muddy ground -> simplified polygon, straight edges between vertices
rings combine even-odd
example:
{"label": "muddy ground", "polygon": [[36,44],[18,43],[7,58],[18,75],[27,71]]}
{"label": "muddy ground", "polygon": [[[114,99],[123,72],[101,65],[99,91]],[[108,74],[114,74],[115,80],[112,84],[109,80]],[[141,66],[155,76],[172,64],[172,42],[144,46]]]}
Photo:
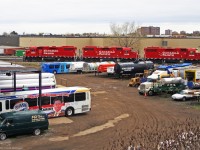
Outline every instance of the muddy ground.
{"label": "muddy ground", "polygon": [[200,118],[199,120],[200,111],[192,106],[195,102],[180,102],[172,101],[170,97],[166,95],[147,97],[139,95],[137,89],[132,87],[127,87],[129,80],[127,79],[117,79],[106,76],[107,75],[94,76],[94,74],[61,74],[56,76],[58,84],[61,84],[69,86],[83,86],[91,88],[92,96],[92,110],[88,113],[74,116],[69,118],[63,117],[50,120],[50,126],[49,130],[39,136],[27,135],[23,135],[11,137],[4,141],[0,141],[0,149],[20,149],[27,150],[31,149],[38,150],[114,150],[127,150],[130,145],[144,149],[166,149],[173,146],[179,149],[183,148],[189,145],[191,149],[199,149],[199,128]]}

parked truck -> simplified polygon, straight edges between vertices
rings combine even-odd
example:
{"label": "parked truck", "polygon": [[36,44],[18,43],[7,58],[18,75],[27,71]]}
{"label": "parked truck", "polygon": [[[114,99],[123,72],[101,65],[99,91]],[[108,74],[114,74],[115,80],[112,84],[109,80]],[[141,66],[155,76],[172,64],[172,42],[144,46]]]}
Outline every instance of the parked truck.
{"label": "parked truck", "polygon": [[155,82],[147,82],[141,83],[139,87],[138,88],[139,94],[141,95],[145,94],[146,95],[152,96],[153,95],[164,93],[171,93],[171,94],[180,92],[181,90],[185,89],[186,85],[185,87],[185,83],[184,80],[180,77],[176,77],[178,78],[163,78]]}
{"label": "parked truck", "polygon": [[147,81],[147,76],[149,76],[151,74],[152,70],[144,70],[144,73],[136,73],[134,78],[131,78],[130,82],[129,82],[128,86],[135,87],[137,87],[142,83]]}

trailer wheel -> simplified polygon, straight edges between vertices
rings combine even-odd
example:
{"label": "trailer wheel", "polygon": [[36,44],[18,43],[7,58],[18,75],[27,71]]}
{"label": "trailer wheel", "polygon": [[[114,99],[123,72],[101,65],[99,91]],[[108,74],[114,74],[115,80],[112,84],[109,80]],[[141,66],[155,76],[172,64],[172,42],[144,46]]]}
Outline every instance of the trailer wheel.
{"label": "trailer wheel", "polygon": [[139,92],[139,95],[143,95],[143,93]]}
{"label": "trailer wheel", "polygon": [[0,140],[5,140],[7,137],[8,136],[4,133],[0,133]]}
{"label": "trailer wheel", "polygon": [[79,74],[82,74],[82,70],[77,70],[78,75]]}
{"label": "trailer wheel", "polygon": [[67,116],[72,116],[74,113],[74,109],[71,107],[70,107],[66,109],[65,114]]}
{"label": "trailer wheel", "polygon": [[153,95],[153,91],[151,89],[149,92],[148,90],[148,95],[151,96]]}
{"label": "trailer wheel", "polygon": [[41,130],[37,128],[38,129],[34,129],[33,134],[37,136],[41,134]]}
{"label": "trailer wheel", "polygon": [[140,84],[138,82],[137,85],[136,83],[134,87],[139,87]]}

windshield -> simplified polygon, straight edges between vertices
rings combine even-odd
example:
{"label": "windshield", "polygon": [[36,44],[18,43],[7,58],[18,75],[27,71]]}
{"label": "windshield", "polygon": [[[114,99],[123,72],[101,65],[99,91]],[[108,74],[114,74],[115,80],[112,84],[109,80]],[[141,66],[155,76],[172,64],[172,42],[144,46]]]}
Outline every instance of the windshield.
{"label": "windshield", "polygon": [[179,94],[184,94],[184,91],[180,91]]}
{"label": "windshield", "polygon": [[148,78],[147,77],[147,82],[156,82],[156,79]]}

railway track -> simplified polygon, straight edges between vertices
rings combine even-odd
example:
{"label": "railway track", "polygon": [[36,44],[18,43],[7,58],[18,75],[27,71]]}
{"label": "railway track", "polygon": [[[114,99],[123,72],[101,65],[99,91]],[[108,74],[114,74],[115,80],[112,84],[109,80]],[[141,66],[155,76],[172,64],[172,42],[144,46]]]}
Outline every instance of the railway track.
{"label": "railway track", "polygon": [[23,57],[11,56],[0,56],[0,60],[6,61],[17,62],[23,62]]}

